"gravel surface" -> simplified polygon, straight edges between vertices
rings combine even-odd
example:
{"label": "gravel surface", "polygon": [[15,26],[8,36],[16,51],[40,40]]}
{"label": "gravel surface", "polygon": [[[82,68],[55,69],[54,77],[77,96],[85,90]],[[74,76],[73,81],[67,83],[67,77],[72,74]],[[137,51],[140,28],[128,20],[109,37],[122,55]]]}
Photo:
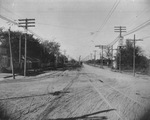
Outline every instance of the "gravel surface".
{"label": "gravel surface", "polygon": [[52,71],[48,73],[34,77],[31,77],[13,80],[9,79],[8,80],[0,81],[0,106],[4,111],[4,115],[9,117],[13,120],[53,120],[93,120],[150,120],[149,115],[150,117],[149,107],[150,109],[150,78],[145,76],[143,77],[134,77],[130,75],[123,74],[114,72],[108,70],[97,68],[91,66],[85,65],[82,69],[71,70],[61,71]]}

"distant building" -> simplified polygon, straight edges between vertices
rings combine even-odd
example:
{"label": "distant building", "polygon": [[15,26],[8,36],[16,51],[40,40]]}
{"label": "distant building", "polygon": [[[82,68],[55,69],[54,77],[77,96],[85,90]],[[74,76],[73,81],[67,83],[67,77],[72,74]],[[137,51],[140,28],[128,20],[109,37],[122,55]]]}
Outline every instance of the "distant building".
{"label": "distant building", "polygon": [[[27,57],[27,69],[36,69],[40,68],[41,65],[41,61],[39,59],[31,57]],[[22,70],[24,67],[24,56],[22,56],[21,62],[20,66]],[[18,65],[20,64],[18,63],[17,63]]]}

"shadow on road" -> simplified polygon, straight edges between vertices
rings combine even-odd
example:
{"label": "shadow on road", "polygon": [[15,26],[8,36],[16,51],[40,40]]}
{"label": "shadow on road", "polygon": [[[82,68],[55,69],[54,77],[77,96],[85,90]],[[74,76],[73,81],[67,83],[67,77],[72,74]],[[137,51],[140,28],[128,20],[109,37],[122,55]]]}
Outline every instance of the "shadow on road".
{"label": "shadow on road", "polygon": [[139,119],[140,120],[150,120],[150,109]]}
{"label": "shadow on road", "polygon": [[[91,115],[96,115],[97,114],[111,111],[116,110],[114,109],[111,109],[107,110],[100,111],[93,113],[80,116],[76,117],[64,118],[48,119],[49,120],[76,120],[80,119],[87,120],[105,120],[109,119],[105,116],[93,116]],[[91,116],[93,117],[90,117]]]}

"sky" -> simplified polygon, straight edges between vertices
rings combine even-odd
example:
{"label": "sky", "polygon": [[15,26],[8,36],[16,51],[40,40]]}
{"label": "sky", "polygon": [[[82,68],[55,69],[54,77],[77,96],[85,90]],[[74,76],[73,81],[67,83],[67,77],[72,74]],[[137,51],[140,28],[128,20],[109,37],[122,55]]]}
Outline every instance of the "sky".
{"label": "sky", "polygon": [[[66,54],[76,59],[78,59],[80,55],[83,58],[97,50],[97,57],[99,57],[100,49],[95,47],[95,45],[107,45],[116,39],[119,33],[114,32],[114,26],[126,26],[126,30],[127,32],[135,28],[145,22],[150,20],[150,0],[0,0],[0,15],[4,16],[10,19],[15,20],[29,18],[35,18],[35,27],[30,29],[39,36],[43,38],[42,40],[50,40],[50,41],[54,40],[61,44],[61,49],[62,51],[66,50]],[[149,32],[150,26],[148,25],[142,29],[124,37],[124,43],[126,39],[133,39],[135,33],[137,39],[146,38],[141,42],[137,42],[136,44],[142,47],[146,55],[150,57],[150,30]],[[7,30],[8,26],[7,21],[0,19],[0,27],[5,27]],[[11,29],[18,30],[22,29],[12,25]],[[116,5],[113,12],[111,10]],[[117,47],[118,43],[113,46]],[[111,14],[108,13],[112,12]]]}

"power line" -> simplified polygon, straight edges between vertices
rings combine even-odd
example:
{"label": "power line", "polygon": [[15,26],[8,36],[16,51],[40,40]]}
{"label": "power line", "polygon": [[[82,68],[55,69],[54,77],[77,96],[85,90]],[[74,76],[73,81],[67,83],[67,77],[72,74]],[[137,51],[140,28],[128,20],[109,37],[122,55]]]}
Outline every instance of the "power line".
{"label": "power line", "polygon": [[150,19],[148,20],[135,28],[124,34],[123,36],[126,36],[135,32],[146,27],[150,24]]}
{"label": "power line", "polygon": [[[135,32],[147,26],[150,22],[150,20],[147,20],[147,21],[143,23],[135,28],[131,30],[122,36],[126,36]],[[117,42],[118,42],[119,38],[119,35],[116,39],[107,45],[109,47],[113,45]],[[143,11],[145,11],[144,9],[140,14],[140,15],[137,16],[139,16],[143,13]],[[119,5],[119,0],[118,3]],[[117,6],[116,5],[116,7],[117,7]],[[107,21],[106,20],[106,22],[107,22]]]}
{"label": "power line", "polygon": [[117,7],[120,1],[121,0],[116,0],[116,1],[113,6],[112,8],[106,17],[104,21],[100,27],[98,31],[97,30],[94,38],[95,39],[99,31],[100,32],[101,32],[108,21]]}
{"label": "power line", "polygon": [[[80,30],[84,32],[85,31],[87,31],[87,29],[77,28],[73,27],[73,28],[65,26],[58,25],[54,25],[45,23],[37,23],[35,24],[42,25],[46,25],[47,26],[48,25],[49,26],[61,28],[67,29]],[[89,30],[88,29],[88,31],[89,31]]]}
{"label": "power line", "polygon": [[14,24],[18,26],[19,26],[19,24],[13,20],[11,20],[11,19],[4,16],[0,15],[0,18],[4,20]]}
{"label": "power line", "polygon": [[102,30],[106,24],[109,19],[110,18],[117,7],[120,1],[121,0],[116,0],[116,1],[111,10],[108,14],[103,23],[98,31],[101,32],[99,31],[103,31]]}
{"label": "power line", "polygon": [[1,6],[2,9],[8,12],[17,16],[18,17],[22,17],[20,16],[19,16],[15,13],[11,11],[10,10],[5,8],[6,7]]}
{"label": "power line", "polygon": [[[0,15],[0,18],[4,20],[14,24],[15,25],[19,26],[19,24],[13,20],[2,15]],[[31,30],[30,29],[26,30],[28,31],[41,40],[45,40],[44,39]]]}
{"label": "power line", "polygon": [[[130,21],[129,26],[131,26],[131,24],[136,23],[134,22],[140,19],[137,19],[137,18],[143,15],[143,13],[148,12],[149,11],[149,7],[148,9],[147,7],[143,9],[140,13],[136,15],[136,19],[133,19],[135,18],[131,19],[131,23]],[[141,18],[142,18],[143,17],[141,17]]]}
{"label": "power line", "polygon": [[107,45],[109,47],[115,44],[120,38],[119,35],[117,38]]}
{"label": "power line", "polygon": [[[150,19],[146,21],[140,25],[126,33],[122,35],[123,37],[129,35],[133,33],[146,27],[150,24]],[[111,46],[115,44],[119,39],[119,37],[117,37],[114,41],[107,45],[110,46]]]}
{"label": "power line", "polygon": [[150,38],[150,36],[146,36],[140,39],[145,39]]}

